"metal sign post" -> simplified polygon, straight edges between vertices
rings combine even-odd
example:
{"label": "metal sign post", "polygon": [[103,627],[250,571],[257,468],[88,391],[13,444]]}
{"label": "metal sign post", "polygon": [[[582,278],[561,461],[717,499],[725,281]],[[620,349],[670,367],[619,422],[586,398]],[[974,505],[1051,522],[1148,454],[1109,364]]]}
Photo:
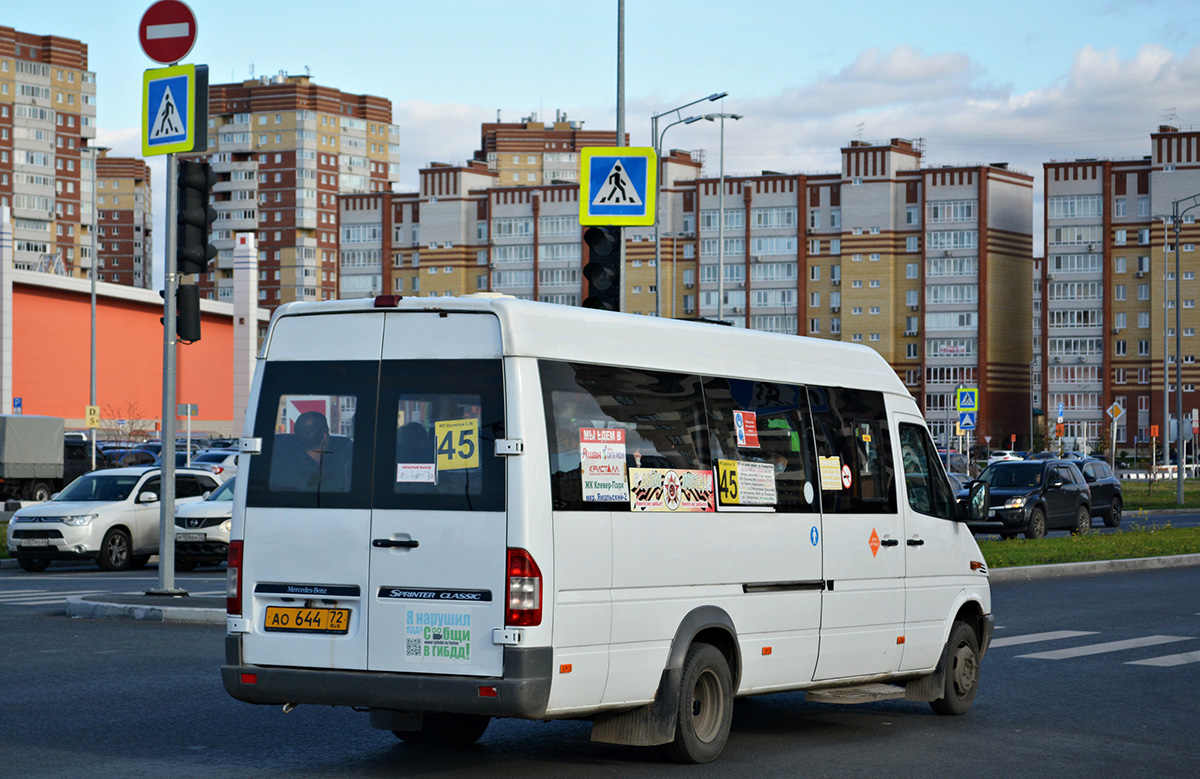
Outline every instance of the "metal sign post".
{"label": "metal sign post", "polygon": [[177,208],[177,161],[174,152],[167,155],[166,227],[167,241],[165,252],[164,283],[164,345],[163,370],[161,483],[159,529],[159,573],[157,590],[152,590],[150,594],[169,595],[187,595],[186,590],[175,589],[174,572],[174,541],[176,398],[176,334],[175,329],[176,311],[177,265],[176,261],[177,227],[175,216]]}

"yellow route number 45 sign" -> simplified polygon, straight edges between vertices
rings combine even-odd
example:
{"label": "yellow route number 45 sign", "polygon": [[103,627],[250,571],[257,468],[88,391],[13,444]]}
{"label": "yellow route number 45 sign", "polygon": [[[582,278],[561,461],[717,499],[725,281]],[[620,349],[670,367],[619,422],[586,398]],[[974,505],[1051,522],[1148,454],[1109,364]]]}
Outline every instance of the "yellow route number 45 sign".
{"label": "yellow route number 45 sign", "polygon": [[478,419],[439,421],[435,422],[436,450],[437,455],[436,466],[438,471],[479,468],[479,423]]}

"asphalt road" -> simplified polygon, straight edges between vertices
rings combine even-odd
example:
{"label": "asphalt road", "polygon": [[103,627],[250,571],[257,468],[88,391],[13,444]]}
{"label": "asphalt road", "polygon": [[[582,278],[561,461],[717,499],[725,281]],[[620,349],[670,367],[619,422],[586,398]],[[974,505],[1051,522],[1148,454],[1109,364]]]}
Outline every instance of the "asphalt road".
{"label": "asphalt road", "polygon": [[[998,642],[984,660],[981,692],[972,711],[963,717],[938,717],[924,704],[894,701],[857,707],[807,703],[799,692],[738,701],[729,746],[716,764],[683,768],[659,761],[651,750],[590,743],[586,722],[496,721],[474,747],[449,750],[407,745],[368,727],[365,715],[348,709],[302,706],[287,715],[277,707],[254,707],[228,698],[219,681],[224,629],[216,626],[66,618],[61,603],[24,604],[0,600],[0,633],[7,671],[3,699],[5,727],[0,728],[0,774],[25,777],[96,776],[204,777],[231,772],[266,777],[440,775],[459,777],[518,775],[532,779],[571,779],[598,776],[795,777],[1088,776],[1195,777],[1194,743],[1200,712],[1200,567],[995,584],[993,590]],[[79,589],[100,581],[138,589],[155,582],[154,570],[111,576],[80,567],[31,575],[13,569],[0,570],[0,594],[19,588]],[[188,589],[219,588],[222,576],[212,571],[180,576]]]}

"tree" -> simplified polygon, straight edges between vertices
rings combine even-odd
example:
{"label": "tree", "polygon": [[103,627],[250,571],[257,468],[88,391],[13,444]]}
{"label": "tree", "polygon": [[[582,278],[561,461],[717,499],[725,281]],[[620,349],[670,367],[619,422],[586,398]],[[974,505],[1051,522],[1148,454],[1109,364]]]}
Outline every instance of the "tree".
{"label": "tree", "polygon": [[99,437],[104,440],[115,442],[143,442],[150,438],[153,431],[153,423],[145,415],[136,402],[128,402],[122,411],[110,404],[105,406],[100,422]]}

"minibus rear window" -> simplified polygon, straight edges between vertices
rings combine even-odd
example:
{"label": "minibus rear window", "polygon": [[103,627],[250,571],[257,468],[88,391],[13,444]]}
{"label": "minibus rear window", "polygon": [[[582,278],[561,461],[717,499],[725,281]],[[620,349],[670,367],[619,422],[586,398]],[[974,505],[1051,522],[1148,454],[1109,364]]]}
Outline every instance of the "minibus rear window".
{"label": "minibus rear window", "polygon": [[505,421],[501,361],[483,359],[479,360],[427,360],[385,361],[382,365],[378,441],[376,450],[375,507],[389,509],[500,511],[504,509],[504,459],[495,455],[494,441],[504,437]]}
{"label": "minibus rear window", "polygon": [[374,416],[378,363],[361,361],[291,362],[268,362],[264,374],[255,421],[255,436],[262,439],[262,453],[251,458],[247,504],[254,506],[346,508],[366,508],[370,507],[371,449],[374,442]]}

